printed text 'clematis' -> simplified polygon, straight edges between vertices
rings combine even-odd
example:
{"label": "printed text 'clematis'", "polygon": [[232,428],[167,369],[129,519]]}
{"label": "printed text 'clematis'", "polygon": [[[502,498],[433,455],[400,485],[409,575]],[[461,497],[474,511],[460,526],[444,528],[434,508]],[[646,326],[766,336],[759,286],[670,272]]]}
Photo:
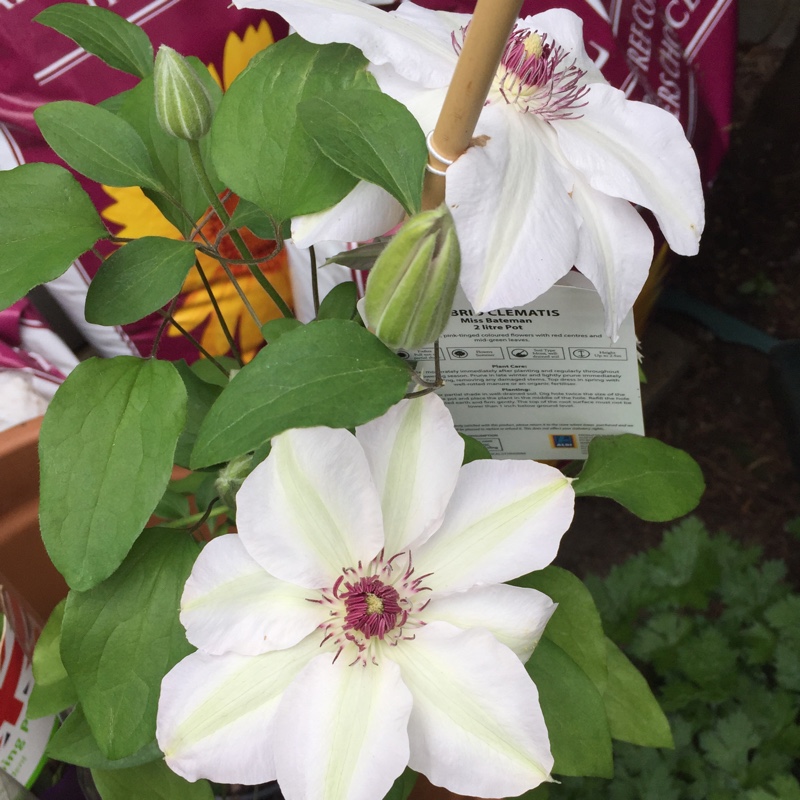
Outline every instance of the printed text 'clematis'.
{"label": "printed text 'clematis'", "polygon": [[270,456],[246,479],[237,497],[238,532],[215,539],[201,552],[183,594],[181,619],[197,651],[178,664],[162,681],[157,737],[170,768],[187,778],[251,784],[277,779],[287,800],[381,800],[407,765],[457,793],[485,797],[516,796],[548,780],[553,762],[536,688],[524,668],[555,605],[540,592],[501,583],[549,564],[572,517],[574,496],[570,481],[553,468],[527,461],[476,461],[462,467],[463,444],[441,399],[433,395],[402,402],[355,432],[320,428],[287,431],[274,439]]}
{"label": "printed text 'clematis'", "polygon": [[[462,288],[477,312],[522,305],[537,298],[575,265],[593,282],[606,308],[606,330],[613,338],[645,282],[653,254],[653,236],[631,203],[650,208],[671,248],[682,255],[696,254],[704,222],[703,197],[697,161],[677,119],[654,105],[627,100],[622,92],[609,86],[584,49],[581,19],[568,10],[554,9],[520,20],[511,35],[475,133],[481,144],[473,146],[447,170],[446,201],[452,212],[462,249]],[[382,90],[406,105],[426,132],[433,130],[471,18],[467,15],[427,10],[407,1],[390,14],[356,0],[234,0],[236,6],[267,9],[280,13],[306,39],[315,43],[345,42],[362,49]],[[293,220],[294,241],[303,247],[324,240],[364,240],[384,233],[402,219],[402,209],[384,190],[362,182],[338,205],[327,211]]]}

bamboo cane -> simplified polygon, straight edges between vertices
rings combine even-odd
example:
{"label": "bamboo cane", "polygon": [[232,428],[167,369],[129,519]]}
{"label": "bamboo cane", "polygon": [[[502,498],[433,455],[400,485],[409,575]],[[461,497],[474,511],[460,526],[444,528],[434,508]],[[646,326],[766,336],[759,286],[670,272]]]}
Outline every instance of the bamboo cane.
{"label": "bamboo cane", "polygon": [[[520,10],[523,0],[478,0],[439,118],[430,140],[432,147],[438,154],[451,161],[459,157],[468,147],[493,80],[501,57]],[[445,177],[426,171],[422,202],[422,209],[433,209],[443,202],[445,193]],[[433,168],[443,171],[448,166],[431,155],[428,161]]]}

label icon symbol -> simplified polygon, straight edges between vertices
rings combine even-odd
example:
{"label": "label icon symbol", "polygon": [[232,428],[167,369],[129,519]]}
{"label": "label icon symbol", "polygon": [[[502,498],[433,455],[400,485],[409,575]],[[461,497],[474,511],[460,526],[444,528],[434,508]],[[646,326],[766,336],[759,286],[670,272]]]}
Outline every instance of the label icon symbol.
{"label": "label icon symbol", "polygon": [[529,353],[526,349],[511,349],[511,356],[518,358],[523,358],[527,357]]}
{"label": "label icon symbol", "polygon": [[451,355],[456,358],[464,358],[468,356],[467,351],[462,349],[456,349],[451,352]]}
{"label": "label icon symbol", "polygon": [[574,358],[584,359],[590,357],[590,352],[585,349],[575,349],[570,352]]}

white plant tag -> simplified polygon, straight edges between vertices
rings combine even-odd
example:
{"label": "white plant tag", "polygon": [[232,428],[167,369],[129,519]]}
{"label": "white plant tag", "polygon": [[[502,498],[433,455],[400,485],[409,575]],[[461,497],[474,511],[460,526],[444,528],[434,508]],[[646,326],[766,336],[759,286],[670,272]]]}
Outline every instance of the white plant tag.
{"label": "white plant tag", "polygon": [[[459,287],[450,321],[440,339],[441,367],[445,385],[439,392],[451,412],[458,430],[483,442],[495,458],[586,459],[589,441],[595,436],[625,433],[644,434],[635,336],[632,314],[623,323],[616,343],[605,335],[602,303],[586,279],[574,271],[531,304],[515,309],[503,309],[479,315],[473,312]],[[417,372],[428,381],[434,377],[433,347],[402,355],[417,361]]]}

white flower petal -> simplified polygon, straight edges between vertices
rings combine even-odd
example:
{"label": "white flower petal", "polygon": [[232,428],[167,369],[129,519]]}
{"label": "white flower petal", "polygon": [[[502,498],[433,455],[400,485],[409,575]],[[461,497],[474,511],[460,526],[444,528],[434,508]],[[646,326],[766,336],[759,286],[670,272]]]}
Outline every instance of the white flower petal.
{"label": "white flower petal", "polygon": [[585,220],[579,231],[579,250],[575,265],[591,281],[601,297],[606,313],[606,334],[616,340],[619,327],[631,309],[647,278],[653,257],[654,243],[651,231],[634,207],[626,200],[606,195],[593,189],[580,176],[575,183],[572,198]]}
{"label": "white flower petal", "polygon": [[412,693],[414,703],[409,724],[411,751],[409,767],[426,775],[433,783],[462,795],[497,798],[516,796],[548,780],[553,764],[546,727],[538,701],[538,692],[519,659],[484,630],[461,631],[445,623],[435,622],[419,630],[414,641],[400,643],[390,655],[401,667],[403,680]]}
{"label": "white flower petal", "polygon": [[338,204],[324,211],[292,218],[292,239],[298,247],[307,247],[323,241],[363,241],[382,235],[400,223],[405,215],[403,208],[390,194],[377,185],[362,181]]}
{"label": "white flower petal", "polygon": [[338,661],[333,664],[331,654],[327,653],[312,660],[285,693],[278,712],[277,723],[280,734],[274,747],[279,785],[287,800],[377,800],[384,797],[408,762],[409,752],[407,727],[411,706],[411,695],[402,682],[398,666],[386,658],[378,665],[349,665]]}
{"label": "white flower petal", "polygon": [[478,586],[462,592],[457,592],[442,596],[435,595],[423,612],[423,618],[427,621],[442,621],[462,629],[483,628],[491,632],[498,641],[510,649],[525,663],[530,657],[556,607],[555,603],[545,594],[536,590],[502,584],[487,586]]}
{"label": "white flower petal", "polygon": [[578,246],[577,238],[578,218],[568,193],[571,188],[571,176],[556,163],[543,142],[554,135],[547,125],[532,114],[522,114],[507,105],[493,105],[484,110],[477,131],[490,137],[484,146],[473,146],[447,170],[446,199],[454,218],[462,252],[461,285],[476,311],[485,311],[528,303],[548,289],[573,266]]}
{"label": "white flower petal", "polygon": [[238,535],[228,534],[215,539],[206,545],[196,561],[184,590],[181,602],[181,619],[189,642],[208,653],[221,654],[228,652],[251,655],[289,647],[296,644],[326,620],[328,611],[317,603],[309,602],[310,590],[273,578],[246,551]]}
{"label": "white flower petal", "polygon": [[562,535],[571,523],[574,504],[574,491],[569,480],[554,468],[532,461],[498,461],[480,460],[462,466],[459,481],[447,510],[444,525],[413,554],[417,574],[434,573],[428,584],[437,592],[453,591],[481,584],[500,583],[547,566],[555,556]]}
{"label": "white flower petal", "polygon": [[548,42],[557,44],[567,52],[567,56],[564,62],[565,67],[574,62],[576,66],[586,72],[581,82],[588,83],[608,83],[602,74],[585,50],[582,18],[573,12],[562,8],[553,8],[523,19],[517,24],[521,28],[548,34]]}
{"label": "white flower petal", "polygon": [[384,524],[386,555],[390,557],[414,543],[425,541],[441,524],[446,507],[455,488],[464,453],[464,443],[454,428],[451,415],[440,398],[432,394],[418,399],[401,401],[381,417],[357,428],[356,435],[366,454],[381,500]]}
{"label": "white flower petal", "polygon": [[[395,13],[387,13],[357,0],[234,0],[235,7],[264,9],[279,13],[307,41],[322,44],[337,42],[356,45],[373,64],[390,63],[407,78],[428,87],[446,85],[451,78],[457,57],[450,41],[447,25],[456,16],[419,8],[413,24]],[[422,17],[429,21],[423,28],[418,23]]]}
{"label": "white flower petal", "polygon": [[553,121],[561,148],[568,161],[586,177],[592,187],[608,195],[620,197],[649,208],[654,214],[665,237],[673,250],[682,255],[696,255],[704,223],[704,203],[697,159],[677,119],[668,112],[651,104],[627,100],[622,92],[610,86],[592,84],[581,118]]}
{"label": "white flower petal", "polygon": [[226,655],[214,656],[199,651],[188,656],[173,668],[162,681],[157,720],[157,741],[171,770],[191,781],[203,778],[221,782],[255,784],[275,779],[276,775],[273,753],[274,721],[280,699],[286,687],[310,660],[319,653],[319,637],[311,636],[294,647],[257,656]]}
{"label": "white flower petal", "polygon": [[245,480],[237,496],[237,526],[242,542],[250,555],[275,577],[310,588],[330,587],[343,568],[370,561],[383,547],[383,531],[379,499],[364,452],[353,435],[345,430],[318,428],[288,430],[273,439],[270,455]]}

